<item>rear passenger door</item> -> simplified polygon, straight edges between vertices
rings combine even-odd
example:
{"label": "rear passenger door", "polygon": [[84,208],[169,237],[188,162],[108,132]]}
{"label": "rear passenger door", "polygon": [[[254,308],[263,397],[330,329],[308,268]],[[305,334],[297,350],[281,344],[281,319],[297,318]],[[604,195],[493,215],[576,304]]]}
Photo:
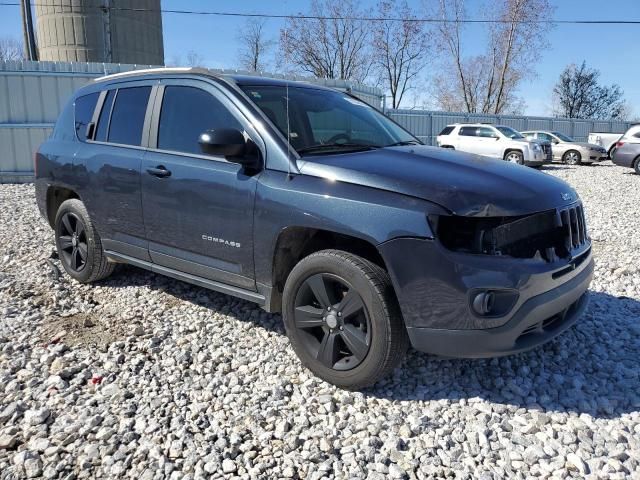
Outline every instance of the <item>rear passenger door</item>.
{"label": "rear passenger door", "polygon": [[105,250],[113,251],[140,259],[149,260],[142,213],[140,169],[148,130],[145,126],[150,99],[155,91],[151,81],[137,81],[114,85],[108,85],[100,94],[87,141],[78,152],[76,162],[77,173],[82,182],[80,194],[100,232]]}
{"label": "rear passenger door", "polygon": [[231,99],[219,88],[207,82],[194,80],[167,80],[159,87],[152,118],[149,149],[145,155],[142,168],[142,198],[146,236],[149,242],[150,255],[154,263],[210,280],[255,290],[253,251],[253,214],[258,172],[248,172],[239,164],[228,162],[224,157],[204,155],[198,143],[199,136],[206,131],[224,128],[237,128],[260,144],[256,133],[234,105]]}

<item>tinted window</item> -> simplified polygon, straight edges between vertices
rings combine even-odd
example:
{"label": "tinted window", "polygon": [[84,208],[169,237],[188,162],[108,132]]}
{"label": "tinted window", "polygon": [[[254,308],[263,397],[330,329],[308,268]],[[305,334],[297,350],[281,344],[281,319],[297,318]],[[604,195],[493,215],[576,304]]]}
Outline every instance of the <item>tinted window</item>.
{"label": "tinted window", "polygon": [[114,97],[115,99],[115,90],[109,90],[106,97],[102,107],[98,122],[96,135],[94,137],[96,141],[106,142],[107,140],[109,121],[111,113]]}
{"label": "tinted window", "polygon": [[143,125],[149,96],[151,87],[118,88],[109,125],[108,141],[112,143],[131,145],[141,145]]}
{"label": "tinted window", "polygon": [[488,127],[479,127],[478,130],[477,135],[481,137],[488,138],[495,138],[498,136],[497,135],[493,129]]}
{"label": "tinted window", "polygon": [[633,135],[635,138],[640,138],[640,132],[638,132]]}
{"label": "tinted window", "polygon": [[446,126],[439,134],[440,136],[444,135],[448,135],[453,131],[454,127],[452,126]]}
{"label": "tinted window", "polygon": [[550,141],[552,140],[552,137],[548,134],[542,132],[538,132],[537,135],[537,139],[541,140]]}
{"label": "tinted window", "polygon": [[164,91],[158,131],[158,148],[166,150],[197,154],[202,154],[198,141],[199,136],[206,131],[224,128],[234,128],[244,130],[238,121],[224,105],[208,92],[194,87],[167,86]]}
{"label": "tinted window", "polygon": [[82,141],[86,141],[86,135],[87,125],[91,122],[95,108],[100,93],[93,93],[77,98],[75,101],[75,127],[78,138]]}
{"label": "tinted window", "polygon": [[289,138],[293,147],[302,155],[330,154],[348,151],[354,151],[403,143],[419,143],[417,139],[391,120],[367,104],[350,96],[337,91],[293,86],[241,86],[247,95],[274,123],[285,138]]}
{"label": "tinted window", "polygon": [[459,133],[460,136],[477,136],[478,127],[461,127]]}

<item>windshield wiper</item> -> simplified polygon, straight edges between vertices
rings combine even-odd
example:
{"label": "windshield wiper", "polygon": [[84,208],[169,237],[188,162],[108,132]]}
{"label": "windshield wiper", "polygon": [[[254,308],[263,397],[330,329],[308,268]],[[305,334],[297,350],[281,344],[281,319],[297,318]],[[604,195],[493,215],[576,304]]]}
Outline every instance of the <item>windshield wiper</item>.
{"label": "windshield wiper", "polygon": [[341,150],[344,149],[352,151],[366,150],[370,150],[379,147],[372,145],[363,144],[357,143],[332,143],[330,144],[321,144],[308,146],[303,148],[297,149],[298,154],[310,153],[317,152]]}
{"label": "windshield wiper", "polygon": [[408,140],[406,141],[401,141],[386,145],[384,147],[404,146],[409,145],[421,145],[421,143],[415,140]]}

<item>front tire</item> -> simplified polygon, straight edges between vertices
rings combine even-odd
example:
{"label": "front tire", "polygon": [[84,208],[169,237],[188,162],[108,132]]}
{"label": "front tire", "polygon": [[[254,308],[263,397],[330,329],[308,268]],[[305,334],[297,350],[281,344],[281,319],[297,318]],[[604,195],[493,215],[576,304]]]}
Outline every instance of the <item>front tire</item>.
{"label": "front tire", "polygon": [[524,165],[524,157],[521,151],[510,151],[505,154],[504,159],[512,163],[515,163],[520,165]]}
{"label": "front tire", "polygon": [[95,228],[83,203],[77,199],[70,199],[63,202],[56,213],[55,224],[55,240],[59,258],[66,272],[73,278],[82,283],[88,283],[103,279],[110,275],[113,271],[115,264],[108,261],[104,252],[99,234]]}
{"label": "front tire", "polygon": [[358,256],[338,250],[323,250],[305,257],[293,268],[286,282],[283,294],[283,316],[285,328],[294,350],[303,364],[317,376],[330,383],[346,389],[359,389],[372,385],[400,364],[408,347],[408,338],[388,274],[379,266]]}
{"label": "front tire", "polygon": [[574,150],[568,150],[563,156],[563,162],[569,165],[580,165],[581,163],[581,155],[578,151]]}
{"label": "front tire", "polygon": [[638,157],[637,159],[636,157],[634,168],[636,174],[640,175],[640,157]]}

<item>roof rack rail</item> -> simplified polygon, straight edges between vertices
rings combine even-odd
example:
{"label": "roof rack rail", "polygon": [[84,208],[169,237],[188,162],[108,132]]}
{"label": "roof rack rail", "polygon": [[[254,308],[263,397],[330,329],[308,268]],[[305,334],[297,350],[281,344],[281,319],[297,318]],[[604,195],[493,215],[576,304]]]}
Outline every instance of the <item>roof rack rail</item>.
{"label": "roof rack rail", "polygon": [[208,73],[206,74],[217,76],[217,75],[207,69],[195,67],[156,67],[158,68],[139,69],[102,76],[94,79],[94,82],[97,82],[137,75],[153,73]]}

